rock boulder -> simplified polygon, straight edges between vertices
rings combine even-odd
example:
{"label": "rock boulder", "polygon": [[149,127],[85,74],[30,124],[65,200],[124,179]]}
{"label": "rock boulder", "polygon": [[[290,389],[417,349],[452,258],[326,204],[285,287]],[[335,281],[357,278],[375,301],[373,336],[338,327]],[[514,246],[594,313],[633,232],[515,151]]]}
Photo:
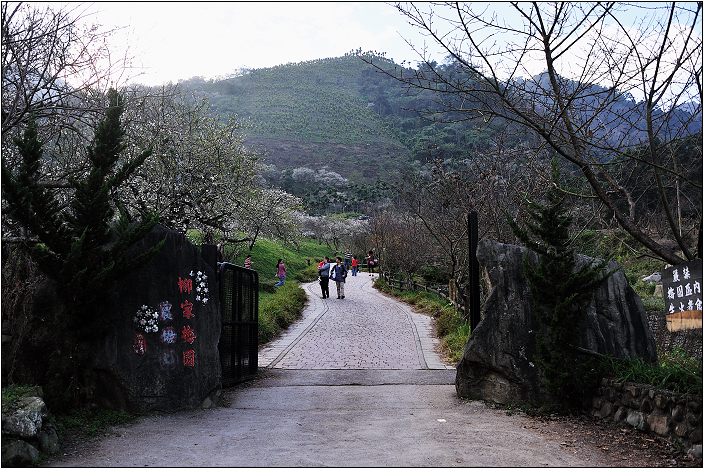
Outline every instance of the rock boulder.
{"label": "rock boulder", "polygon": [[216,273],[204,260],[200,250],[181,234],[158,226],[143,240],[131,248],[128,255],[137,256],[166,238],[165,244],[155,258],[131,274],[118,291],[117,300],[106,305],[119,313],[120,321],[109,336],[96,360],[95,368],[98,373],[100,385],[97,394],[101,405],[129,412],[172,411],[208,406],[221,401],[221,367],[218,350],[221,323]]}
{"label": "rock boulder", "polygon": [[[477,257],[489,287],[489,293],[482,312],[482,318],[466,344],[463,356],[457,366],[456,389],[459,397],[505,403],[537,405],[552,402],[544,387],[544,380],[533,358],[536,352],[535,336],[539,326],[534,314],[528,283],[523,273],[522,262],[527,249],[482,238],[478,244]],[[630,286],[619,264],[613,261],[606,266],[607,271],[615,270],[594,295],[588,306],[579,346],[590,351],[619,358],[640,357],[649,362],[657,361],[656,346],[649,329],[643,304]],[[579,256],[578,265],[595,260],[585,256]],[[531,253],[531,261],[535,266],[539,260],[537,254]]]}

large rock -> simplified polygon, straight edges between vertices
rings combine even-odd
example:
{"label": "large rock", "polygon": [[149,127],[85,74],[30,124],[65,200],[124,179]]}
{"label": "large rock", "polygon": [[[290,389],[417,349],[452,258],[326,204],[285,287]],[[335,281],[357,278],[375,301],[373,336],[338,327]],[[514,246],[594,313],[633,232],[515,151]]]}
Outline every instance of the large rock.
{"label": "large rock", "polygon": [[[489,286],[489,293],[482,312],[482,318],[466,344],[463,356],[457,366],[456,389],[459,397],[505,403],[537,405],[552,402],[544,387],[544,379],[533,359],[536,352],[535,335],[539,327],[532,308],[532,300],[522,267],[522,261],[527,252],[526,248],[483,239],[478,244],[477,257]],[[643,304],[628,283],[624,273],[617,262],[612,261],[605,267],[608,271],[617,270],[597,291],[588,306],[580,340],[580,346],[591,351],[620,358],[640,357],[649,362],[657,361],[656,346],[649,330]],[[579,256],[578,265],[595,260],[584,256]],[[530,260],[537,265],[538,255],[532,252]]]}
{"label": "large rock", "polygon": [[39,460],[40,455],[38,450],[31,444],[23,440],[7,440],[3,437],[1,452],[2,452],[1,461],[1,465],[4,467],[12,466],[17,467],[27,467]]}
{"label": "large rock", "polygon": [[2,411],[2,430],[4,434],[14,437],[25,439],[32,439],[37,437],[42,428],[43,420],[50,416],[45,403],[40,397],[33,397],[21,398],[9,412]]}
{"label": "large rock", "polygon": [[[157,256],[146,265],[131,274],[118,291],[117,300],[105,306],[120,313],[120,321],[108,338],[96,360],[100,386],[96,396],[102,405],[130,412],[171,411],[208,406],[221,401],[221,367],[218,350],[221,324],[216,273],[204,260],[200,250],[179,233],[158,227],[129,251],[130,256],[137,256],[166,237],[166,242]],[[156,318],[147,316],[154,313]]]}

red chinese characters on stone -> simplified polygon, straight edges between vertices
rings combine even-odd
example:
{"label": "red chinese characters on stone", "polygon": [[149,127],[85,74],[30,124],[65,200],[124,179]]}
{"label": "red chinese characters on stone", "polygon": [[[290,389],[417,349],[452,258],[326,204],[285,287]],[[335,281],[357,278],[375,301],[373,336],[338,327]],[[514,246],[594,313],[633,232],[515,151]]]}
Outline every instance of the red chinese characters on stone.
{"label": "red chinese characters on stone", "polygon": [[180,276],[178,282],[179,290],[180,292],[190,294],[192,290],[192,280],[190,279],[181,279],[181,277]]}
{"label": "red chinese characters on stone", "polygon": [[137,333],[134,337],[133,344],[133,350],[136,355],[140,356],[144,356],[146,352],[146,340],[142,334]]}
{"label": "red chinese characters on stone", "polygon": [[189,326],[184,326],[182,332],[182,337],[186,343],[187,342],[193,344],[194,341],[196,337],[195,331]]}
{"label": "red chinese characters on stone", "polygon": [[183,317],[187,319],[190,319],[195,316],[193,312],[192,313],[193,306],[194,305],[187,300],[185,302],[181,304],[181,307],[183,311]]}
{"label": "red chinese characters on stone", "polygon": [[194,350],[188,350],[183,352],[183,360],[184,366],[195,366],[195,354]]}

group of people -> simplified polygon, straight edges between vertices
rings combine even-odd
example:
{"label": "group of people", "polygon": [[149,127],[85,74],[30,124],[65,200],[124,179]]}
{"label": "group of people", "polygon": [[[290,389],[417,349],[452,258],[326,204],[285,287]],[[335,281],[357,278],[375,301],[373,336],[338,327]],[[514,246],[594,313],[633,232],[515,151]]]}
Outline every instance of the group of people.
{"label": "group of people", "polygon": [[325,256],[318,266],[318,270],[323,299],[329,298],[329,281],[332,280],[336,282],[337,292],[337,299],[345,299],[344,289],[345,281],[349,269],[342,263],[343,259],[339,256],[335,258],[336,264],[331,265],[329,261],[329,257]]}
{"label": "group of people", "polygon": [[[357,257],[351,255],[348,248],[344,255],[344,264],[342,257],[338,256],[335,259],[335,264],[331,264],[328,255],[318,265],[319,278],[322,292],[322,299],[329,298],[329,280],[336,281],[337,299],[345,299],[344,287],[347,274],[351,267],[351,276],[357,276],[359,266]],[[369,271],[370,276],[374,267],[378,262],[373,255],[373,251],[369,251],[367,258]]]}
{"label": "group of people", "polygon": [[[336,282],[337,294],[338,299],[345,299],[344,288],[345,280],[351,267],[351,276],[357,276],[359,266],[357,257],[351,255],[348,248],[344,255],[344,264],[343,257],[337,256],[335,260],[335,264],[331,264],[327,255],[318,265],[318,270],[323,299],[329,298],[329,281],[332,280]],[[285,282],[286,274],[286,268],[282,259],[278,259],[276,267],[277,271],[276,275],[279,279],[279,283],[275,284],[276,287],[283,286]],[[366,256],[369,274],[371,275],[375,266],[378,262],[373,254],[373,251],[369,251],[368,255]],[[244,267],[251,269],[252,265],[251,255],[248,255],[244,262]]]}

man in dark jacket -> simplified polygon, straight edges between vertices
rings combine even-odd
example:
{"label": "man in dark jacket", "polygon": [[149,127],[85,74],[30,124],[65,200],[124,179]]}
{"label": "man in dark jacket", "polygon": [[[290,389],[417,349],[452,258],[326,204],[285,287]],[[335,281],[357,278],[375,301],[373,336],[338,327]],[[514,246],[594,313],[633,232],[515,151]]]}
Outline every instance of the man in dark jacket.
{"label": "man in dark jacket", "polygon": [[330,266],[329,259],[326,255],[322,262],[318,266],[318,270],[320,278],[320,282],[322,293],[322,299],[329,298],[329,280]]}

